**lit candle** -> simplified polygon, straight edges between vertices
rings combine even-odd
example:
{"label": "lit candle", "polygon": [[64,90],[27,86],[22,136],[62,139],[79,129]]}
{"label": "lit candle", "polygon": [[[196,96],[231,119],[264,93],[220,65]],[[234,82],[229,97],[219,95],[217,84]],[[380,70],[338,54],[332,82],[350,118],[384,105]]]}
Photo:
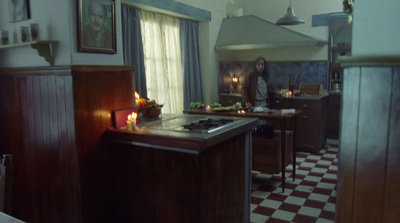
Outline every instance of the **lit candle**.
{"label": "lit candle", "polygon": [[206,111],[209,112],[211,111],[210,105],[207,105],[206,107]]}
{"label": "lit candle", "polygon": [[238,109],[237,114],[242,115],[246,114],[245,113],[245,111],[243,110],[239,110]]}
{"label": "lit candle", "polygon": [[134,129],[136,128],[137,118],[137,113],[133,112],[132,114],[133,120],[133,124],[132,125]]}
{"label": "lit candle", "polygon": [[135,102],[137,107],[140,107],[140,102],[139,101],[140,95],[136,92],[134,93],[135,97]]}
{"label": "lit candle", "polygon": [[136,112],[132,112],[133,121],[133,124],[137,125],[136,124],[137,113]]}
{"label": "lit candle", "polygon": [[128,115],[127,120],[126,124],[127,122],[127,129],[129,130],[133,130],[132,126],[131,115]]}

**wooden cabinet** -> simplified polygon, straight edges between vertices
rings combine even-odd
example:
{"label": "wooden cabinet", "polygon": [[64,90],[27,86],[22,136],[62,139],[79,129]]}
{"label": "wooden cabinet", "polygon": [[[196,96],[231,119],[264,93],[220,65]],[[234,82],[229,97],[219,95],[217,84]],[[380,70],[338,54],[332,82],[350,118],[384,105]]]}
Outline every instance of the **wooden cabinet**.
{"label": "wooden cabinet", "polygon": [[273,97],[268,99],[268,106],[269,108],[278,109],[286,109],[291,108],[291,99],[289,98],[283,98]]}
{"label": "wooden cabinet", "polygon": [[[334,137],[334,136],[338,137],[339,130],[340,108],[340,101],[336,101],[340,98],[340,94],[336,94],[339,98],[334,98],[329,101],[331,107],[327,108],[328,104],[328,96],[326,95],[319,96],[315,95],[308,97],[279,98],[277,97],[268,99],[268,107],[272,109],[288,109],[292,108],[305,111],[303,112],[305,113],[298,117],[297,126],[298,131],[296,139],[297,151],[314,152],[318,152],[325,145],[327,134],[327,113],[329,110],[329,126],[330,136]],[[230,94],[220,94],[220,103],[224,106],[232,105],[234,100],[241,100],[241,97]],[[277,121],[269,120],[268,124],[273,125],[276,131],[280,129],[281,122]],[[286,129],[292,129],[291,123],[287,123]]]}
{"label": "wooden cabinet", "polygon": [[[268,99],[268,107],[272,109],[287,109],[292,108],[292,103],[290,98],[285,98],[273,97]],[[282,122],[281,122],[278,120],[268,120],[268,124],[271,125],[273,125],[275,130],[277,130],[281,129]],[[291,130],[292,128],[291,124],[292,123],[288,122],[286,124],[286,129]]]}
{"label": "wooden cabinet", "polygon": [[324,146],[326,138],[326,106],[327,96],[317,100],[297,99],[292,100],[292,106],[294,109],[303,110],[304,113],[298,118],[297,123],[297,133],[296,142],[297,150],[301,151],[312,152],[317,153]]}
{"label": "wooden cabinet", "polygon": [[242,98],[241,94],[234,94],[220,93],[219,96],[220,104],[223,106],[230,106],[237,103],[238,102],[242,103]]}
{"label": "wooden cabinet", "polygon": [[339,137],[340,123],[340,117],[341,101],[342,95],[331,92],[327,100],[327,123],[326,127],[327,127],[326,133],[326,137],[332,139],[338,139]]}
{"label": "wooden cabinet", "polygon": [[[327,99],[329,98],[325,95],[322,96],[311,96],[311,98],[304,97],[284,98],[279,98],[271,99],[269,103],[269,107],[275,109],[286,109],[293,108],[297,110],[302,110],[305,112],[297,118],[297,135],[295,143],[297,151],[312,152],[316,153],[325,145],[326,137]],[[280,129],[280,123],[275,122],[271,122],[271,124],[275,126],[275,129]],[[289,124],[285,128],[290,129],[292,128]]]}

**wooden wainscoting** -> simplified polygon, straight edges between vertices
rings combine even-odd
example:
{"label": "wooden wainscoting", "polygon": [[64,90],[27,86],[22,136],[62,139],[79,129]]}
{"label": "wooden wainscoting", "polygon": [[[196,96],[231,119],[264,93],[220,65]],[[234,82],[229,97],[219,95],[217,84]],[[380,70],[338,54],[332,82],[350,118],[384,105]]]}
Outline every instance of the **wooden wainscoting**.
{"label": "wooden wainscoting", "polygon": [[0,70],[0,154],[12,154],[14,170],[13,179],[12,206],[10,215],[27,222],[58,222],[63,223],[78,222],[107,222],[109,218],[107,190],[109,190],[107,182],[107,161],[102,136],[107,128],[112,126],[111,110],[132,107],[134,101],[132,80],[135,72],[134,67],[118,66],[67,66],[64,67],[4,68]]}

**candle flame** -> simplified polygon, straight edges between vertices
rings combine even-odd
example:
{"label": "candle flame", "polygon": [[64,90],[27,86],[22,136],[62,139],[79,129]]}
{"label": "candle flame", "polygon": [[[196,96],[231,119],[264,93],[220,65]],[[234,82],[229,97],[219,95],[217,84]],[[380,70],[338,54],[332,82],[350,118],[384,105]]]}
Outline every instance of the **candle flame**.
{"label": "candle flame", "polygon": [[133,112],[132,115],[132,116],[135,121],[137,117],[137,113]]}
{"label": "candle flame", "polygon": [[243,110],[239,110],[238,109],[237,114],[245,114],[245,111]]}
{"label": "candle flame", "polygon": [[140,95],[136,92],[133,94],[135,95],[135,99],[139,99],[140,97]]}
{"label": "candle flame", "polygon": [[131,115],[128,115],[128,120],[131,120]]}

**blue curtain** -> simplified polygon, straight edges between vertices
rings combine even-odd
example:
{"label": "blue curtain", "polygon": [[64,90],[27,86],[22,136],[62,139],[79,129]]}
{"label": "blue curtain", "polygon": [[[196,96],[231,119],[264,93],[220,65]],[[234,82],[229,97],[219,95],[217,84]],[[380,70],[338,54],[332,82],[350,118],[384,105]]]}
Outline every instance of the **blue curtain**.
{"label": "blue curtain", "polygon": [[180,19],[180,30],[181,52],[182,63],[183,81],[184,93],[183,91],[184,101],[184,109],[190,109],[190,102],[203,101],[201,69],[199,47],[199,41],[198,22],[193,21],[184,19]]}
{"label": "blue curtain", "polygon": [[134,65],[136,69],[135,86],[136,90],[142,98],[147,98],[147,89],[145,73],[144,60],[143,46],[142,42],[140,21],[139,12],[136,8],[131,7],[122,5],[122,29],[123,41],[124,61],[124,65]]}

